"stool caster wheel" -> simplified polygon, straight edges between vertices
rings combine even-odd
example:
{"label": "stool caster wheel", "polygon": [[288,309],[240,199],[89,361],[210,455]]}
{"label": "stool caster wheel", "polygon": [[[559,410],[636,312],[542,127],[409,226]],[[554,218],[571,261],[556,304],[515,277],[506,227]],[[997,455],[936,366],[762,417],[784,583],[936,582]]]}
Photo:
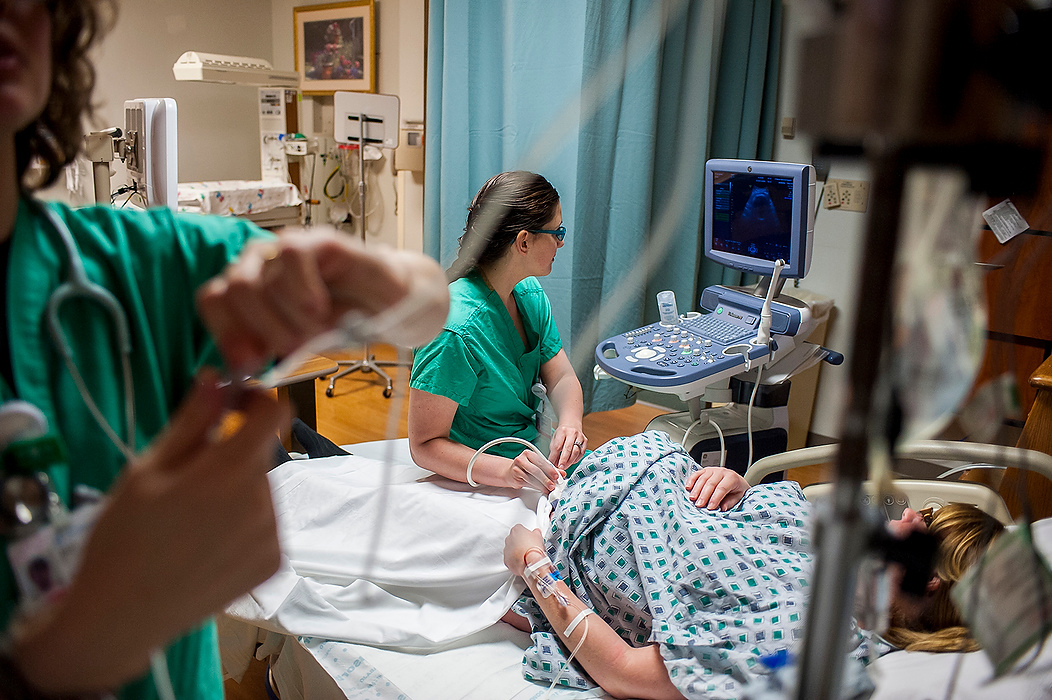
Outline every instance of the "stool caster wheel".
{"label": "stool caster wheel", "polygon": [[385,398],[389,398],[393,395],[393,391],[392,387],[385,387],[383,391],[383,397]]}
{"label": "stool caster wheel", "polygon": [[325,391],[325,395],[331,399],[334,395],[334,387],[330,386],[328,387],[327,387]]}

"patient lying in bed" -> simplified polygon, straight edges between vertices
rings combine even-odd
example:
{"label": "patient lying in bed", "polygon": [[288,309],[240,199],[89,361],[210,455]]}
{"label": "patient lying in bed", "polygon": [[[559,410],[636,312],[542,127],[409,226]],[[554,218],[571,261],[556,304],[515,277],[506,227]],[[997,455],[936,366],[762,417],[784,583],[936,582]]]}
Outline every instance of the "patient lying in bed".
{"label": "patient lying in bed", "polygon": [[[580,465],[554,511],[546,549],[571,587],[564,589],[576,611],[588,606],[597,612],[568,636],[571,651],[588,629],[589,643],[578,655],[585,669],[560,669],[569,652],[559,642],[568,624],[550,624],[545,602],[521,596],[524,561],[522,550],[511,556],[513,573],[505,564],[505,537],[515,526],[544,546],[536,527],[539,492],[485,487],[478,489],[437,476],[397,456],[388,468],[380,461],[351,456],[289,461],[272,471],[271,478],[286,562],[279,574],[228,609],[230,615],[271,631],[415,651],[435,650],[495,624],[513,606],[531,622],[534,644],[525,655],[524,676],[549,683],[555,676],[572,687],[594,687],[594,680],[614,695],[735,697],[749,680],[765,672],[761,656],[787,648],[798,649],[811,564],[807,538],[809,506],[793,482],[756,486],[728,511],[710,511],[693,503],[709,496],[688,491],[696,464],[664,433],[647,433],[606,443]],[[603,628],[625,649],[612,648],[620,664],[595,666],[604,656],[587,650],[604,639]],[[640,689],[620,686],[609,670],[630,672],[634,680],[657,678]],[[638,652],[651,668],[649,676],[625,661]],[[855,637],[859,656],[868,651],[861,634]]]}
{"label": "patient lying in bed", "polygon": [[[612,440],[587,458],[572,476],[554,513],[545,546],[540,533],[518,526],[508,538],[505,560],[519,574],[547,553],[564,582],[555,585],[566,594],[567,606],[537,593],[536,576],[526,576],[533,593],[518,600],[514,610],[529,619],[534,643],[523,660],[526,678],[584,688],[598,684],[617,697],[740,697],[746,684],[767,672],[763,657],[785,650],[799,652],[812,565],[808,537],[810,507],[795,482],[765,484],[750,488],[734,507],[725,511],[697,508],[684,486],[697,465],[662,432]],[[924,599],[897,605],[896,626],[889,636],[901,644],[921,644],[927,649],[960,650],[970,643],[948,596],[949,588],[999,531],[1000,524],[972,507],[948,506],[935,514],[930,530],[942,541],[937,572]],[[853,660],[891,649],[855,629]],[[926,527],[923,520],[910,510],[895,527],[903,533]],[[845,678],[865,682],[856,663],[845,672]],[[573,649],[584,670],[564,663]],[[965,543],[957,536],[963,532],[981,533]],[[581,620],[579,611],[588,609],[596,613]]]}

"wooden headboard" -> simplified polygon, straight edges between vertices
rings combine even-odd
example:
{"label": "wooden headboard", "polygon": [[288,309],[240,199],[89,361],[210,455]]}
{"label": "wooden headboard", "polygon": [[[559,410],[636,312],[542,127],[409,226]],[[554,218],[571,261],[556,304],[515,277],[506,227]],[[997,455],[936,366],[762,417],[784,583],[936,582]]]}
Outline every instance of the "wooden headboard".
{"label": "wooden headboard", "polygon": [[[1035,393],[1034,399],[1017,446],[1052,454],[1052,357],[1048,357],[1030,377],[1029,384]],[[1014,518],[1022,513],[1024,501],[1029,502],[1031,509],[1031,519],[1038,519],[1052,516],[1052,482],[1039,475],[1025,474],[1015,469],[1007,469],[999,489]]]}

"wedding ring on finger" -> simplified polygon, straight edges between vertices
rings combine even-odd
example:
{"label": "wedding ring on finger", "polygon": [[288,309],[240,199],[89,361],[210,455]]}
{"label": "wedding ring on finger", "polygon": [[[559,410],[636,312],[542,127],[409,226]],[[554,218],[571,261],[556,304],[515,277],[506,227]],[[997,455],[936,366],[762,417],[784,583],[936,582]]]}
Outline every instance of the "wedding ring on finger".
{"label": "wedding ring on finger", "polygon": [[269,244],[261,248],[260,254],[263,262],[269,262],[278,258],[281,254],[281,250],[279,246],[275,244]]}

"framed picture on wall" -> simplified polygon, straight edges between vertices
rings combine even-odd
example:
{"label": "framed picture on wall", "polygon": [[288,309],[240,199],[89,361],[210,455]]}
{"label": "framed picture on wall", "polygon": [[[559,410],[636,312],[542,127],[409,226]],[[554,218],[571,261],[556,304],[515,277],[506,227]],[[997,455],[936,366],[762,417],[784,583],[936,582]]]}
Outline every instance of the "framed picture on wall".
{"label": "framed picture on wall", "polygon": [[352,91],[375,92],[375,59],[374,0],[346,0],[338,2],[294,8],[294,47],[297,71],[300,77],[300,89],[305,94],[331,94],[336,91]]}

